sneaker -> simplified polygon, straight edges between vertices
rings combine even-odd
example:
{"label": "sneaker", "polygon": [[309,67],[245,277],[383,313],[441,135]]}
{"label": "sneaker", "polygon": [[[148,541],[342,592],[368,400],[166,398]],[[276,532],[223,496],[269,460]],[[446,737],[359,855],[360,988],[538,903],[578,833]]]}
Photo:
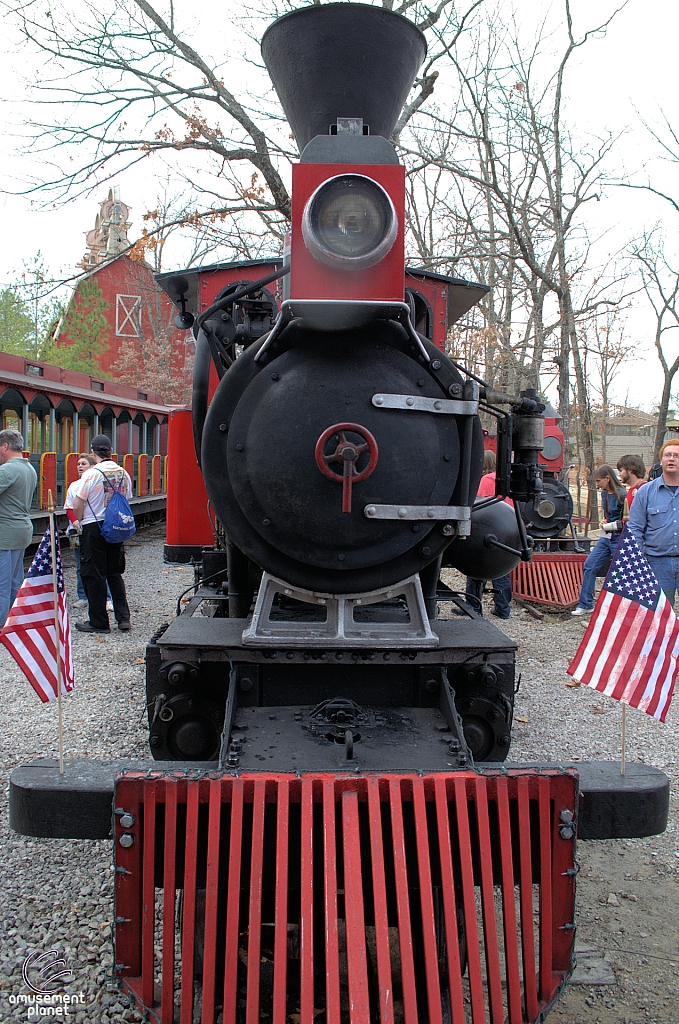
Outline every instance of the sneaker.
{"label": "sneaker", "polygon": [[109,627],[103,629],[95,628],[88,622],[77,622],[75,625],[76,630],[85,633],[110,634],[111,631]]}
{"label": "sneaker", "polygon": [[131,628],[131,624],[129,620],[125,620],[118,623],[118,629],[121,631],[130,631]]}
{"label": "sneaker", "polygon": [[572,616],[580,616],[589,615],[593,612],[593,608],[591,609],[585,608],[581,606],[577,606],[571,613]]}

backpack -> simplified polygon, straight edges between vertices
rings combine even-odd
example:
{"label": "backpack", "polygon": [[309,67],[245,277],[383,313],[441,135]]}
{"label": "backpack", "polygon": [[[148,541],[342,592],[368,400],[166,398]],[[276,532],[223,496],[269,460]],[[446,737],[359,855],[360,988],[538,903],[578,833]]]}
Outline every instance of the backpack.
{"label": "backpack", "polygon": [[136,531],[136,527],[132,510],[128,500],[120,490],[124,480],[123,476],[118,486],[111,482],[103,471],[99,470],[113,488],[114,492],[106,509],[103,521],[99,522],[102,537],[109,543],[120,543],[132,537]]}

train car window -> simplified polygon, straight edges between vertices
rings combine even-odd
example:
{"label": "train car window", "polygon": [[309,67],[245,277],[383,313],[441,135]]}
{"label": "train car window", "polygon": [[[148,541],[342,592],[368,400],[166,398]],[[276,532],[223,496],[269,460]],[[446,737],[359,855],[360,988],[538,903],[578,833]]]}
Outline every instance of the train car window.
{"label": "train car window", "polygon": [[100,381],[91,380],[91,389],[98,391],[104,391],[104,383]]}
{"label": "train car window", "polygon": [[26,448],[32,453],[38,453],[42,451],[42,423],[40,417],[35,413],[29,411],[28,424],[28,436],[25,440]]}
{"label": "train car window", "polygon": [[411,301],[411,309],[414,302],[414,327],[417,332],[428,339],[433,341],[433,319],[430,305],[423,295],[411,288],[407,288],[406,293],[407,301]]}
{"label": "train car window", "polygon": [[3,421],[3,429],[20,430],[20,419],[17,413],[11,409],[7,409],[3,411],[2,423]]}
{"label": "train car window", "polygon": [[73,421],[71,417],[62,417],[60,423],[60,454],[66,454],[74,450],[74,440]]}
{"label": "train car window", "polygon": [[26,364],[25,371],[27,375],[37,376],[39,377],[43,376],[43,369],[41,366],[32,364]]}

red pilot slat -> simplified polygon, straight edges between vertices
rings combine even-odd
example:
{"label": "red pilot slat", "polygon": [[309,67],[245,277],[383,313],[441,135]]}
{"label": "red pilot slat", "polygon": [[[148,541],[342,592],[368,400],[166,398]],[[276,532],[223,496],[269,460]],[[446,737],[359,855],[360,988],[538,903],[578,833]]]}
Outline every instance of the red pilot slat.
{"label": "red pilot slat", "polygon": [[300,963],[300,1024],[314,1024],[314,955],[313,930],[313,783],[311,778],[305,777],[302,781],[301,812],[301,862]]}
{"label": "red pilot slat", "polygon": [[488,811],[488,799],[486,779],[478,776],[474,785],[479,847],[481,884],[481,900],[491,1024],[504,1024],[504,1018],[494,897],[492,855]]}
{"label": "red pilot slat", "polygon": [[199,796],[199,782],[187,782],[187,804],[185,858],[181,943],[182,961],[180,1024],[193,1024],[193,995],[194,983],[192,965],[194,961],[196,919],[197,844],[198,838]]}
{"label": "red pilot slat", "polygon": [[465,777],[459,775],[454,778],[454,787],[460,861],[464,918],[468,961],[468,972],[472,1018],[473,1024],[485,1024],[484,990],[481,969],[478,931],[474,890],[474,879],[466,782]]}
{"label": "red pilot slat", "polygon": [[340,998],[339,947],[337,889],[335,802],[335,787],[334,780],[331,776],[323,781],[323,831],[325,927],[326,999],[326,1024],[340,1024],[341,1015]]}
{"label": "red pilot slat", "polygon": [[509,1024],[522,1024],[523,1018],[521,1003],[519,956],[517,936],[517,922],[514,895],[514,875],[509,800],[507,779],[500,777],[496,781],[502,887],[503,929],[505,953],[508,1013]]}
{"label": "red pilot slat", "polygon": [[413,792],[413,803],[420,889],[421,916],[428,1003],[428,1014],[429,1024],[443,1024],[441,998],[441,987],[438,969],[438,955],[436,933],[436,921],[433,901],[427,817],[423,782],[421,778],[417,777],[412,780]]}
{"label": "red pilot slat", "polygon": [[448,963],[448,978],[452,1020],[457,1021],[465,1021],[465,1012],[459,942],[458,938],[459,932],[455,896],[456,890],[452,856],[448,798],[445,779],[439,776],[434,780],[439,852],[441,868],[441,887],[443,903]]}
{"label": "red pilot slat", "polygon": [[256,779],[254,787],[252,838],[249,905],[247,978],[246,1001],[246,1024],[259,1024],[260,1014],[260,969],[261,945],[262,883],[264,844],[264,820],[266,785],[266,779]]}
{"label": "red pilot slat", "polygon": [[540,865],[540,922],[539,926],[540,942],[540,997],[546,1003],[550,1002],[553,994],[552,969],[552,897],[550,791],[548,778],[537,778],[538,796]]}
{"label": "red pilot slat", "polygon": [[380,1024],[394,1024],[393,996],[393,983],[391,969],[388,915],[384,859],[381,807],[378,777],[370,777],[367,781],[369,822],[371,851],[374,911]]}
{"label": "red pilot slat", "polygon": [[209,784],[208,826],[204,936],[203,984],[202,1007],[202,1024],[212,1024],[214,1016],[215,998],[217,928],[220,832],[222,784],[220,779],[212,779]]}
{"label": "red pilot slat", "polygon": [[404,1019],[405,1024],[418,1024],[418,1015],[410,915],[410,906],[401,796],[401,777],[389,777],[389,796],[391,817],[395,880],[401,966]]}
{"label": "red pilot slat", "polygon": [[520,910],[523,965],[524,995],[528,1019],[532,1021],[536,1019],[538,1014],[538,1003],[533,915],[532,864],[529,794],[529,781],[527,777],[517,779],[517,793],[520,867]]}
{"label": "red pilot slat", "polygon": [[276,862],[275,897],[275,914],[273,1003],[272,1024],[286,1024],[287,1020],[286,992],[287,982],[287,942],[288,876],[289,820],[289,780],[283,779],[278,783],[277,790]]}
{"label": "red pilot slat", "polygon": [[231,812],[229,836],[229,852],[225,955],[224,972],[224,997],[223,1020],[224,1024],[235,1024],[237,1004],[237,984],[240,893],[244,791],[242,778],[234,778],[231,783]]}
{"label": "red pilot slat", "polygon": [[174,1006],[174,941],[175,919],[175,872],[177,837],[176,831],[177,819],[177,784],[175,780],[168,780],[165,785],[165,826],[163,850],[163,906],[162,939],[161,1024],[173,1024]]}
{"label": "red pilot slat", "polygon": [[349,1003],[349,1018],[352,1023],[370,1020],[369,992],[368,987],[364,913],[358,807],[358,797],[356,791],[345,791],[342,795],[343,844],[346,936]]}
{"label": "red pilot slat", "polygon": [[[142,927],[142,970],[141,995],[144,1005],[149,1006],[153,1005],[154,993],[154,938],[155,916],[155,864],[154,857],[146,855],[143,861],[142,876],[142,886],[143,890],[142,901],[143,910]],[[144,849],[150,851],[155,849],[157,783],[153,780],[148,782],[144,788]]]}

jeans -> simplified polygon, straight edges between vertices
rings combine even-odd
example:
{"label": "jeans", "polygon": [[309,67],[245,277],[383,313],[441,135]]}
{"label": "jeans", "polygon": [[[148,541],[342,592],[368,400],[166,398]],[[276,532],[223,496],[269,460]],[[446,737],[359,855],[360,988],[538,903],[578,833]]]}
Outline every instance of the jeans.
{"label": "jeans", "polygon": [[[494,613],[498,618],[506,619],[510,618],[510,608],[512,596],[511,575],[507,574],[492,581],[493,585],[494,605]],[[467,577],[466,594],[477,598],[480,604],[484,588],[485,581]]]}
{"label": "jeans", "polygon": [[87,595],[81,578],[80,559],[80,547],[78,543],[74,548],[76,571],[77,595],[79,601],[87,601]]}
{"label": "jeans", "polygon": [[0,550],[0,629],[4,624],[24,578],[24,569],[23,565],[24,549]]}
{"label": "jeans", "polygon": [[679,558],[675,556],[658,557],[646,555],[647,560],[659,583],[670,603],[674,604],[676,592],[679,588]]}
{"label": "jeans", "polygon": [[510,616],[510,610],[512,595],[511,574],[506,575],[498,578],[493,581],[494,600],[494,609],[496,616],[502,619],[508,619]]}
{"label": "jeans", "polygon": [[89,623],[96,629],[106,629],[110,626],[106,608],[107,582],[113,602],[115,618],[118,623],[130,621],[130,614],[122,574],[125,570],[125,556],[123,543],[110,544],[103,539],[98,522],[83,525],[80,541],[80,553],[81,577],[87,594]]}
{"label": "jeans", "polygon": [[578,607],[591,611],[594,606],[594,592],[598,570],[614,555],[620,537],[619,533],[611,536],[607,535],[600,536],[584,563],[583,580],[578,603]]}

